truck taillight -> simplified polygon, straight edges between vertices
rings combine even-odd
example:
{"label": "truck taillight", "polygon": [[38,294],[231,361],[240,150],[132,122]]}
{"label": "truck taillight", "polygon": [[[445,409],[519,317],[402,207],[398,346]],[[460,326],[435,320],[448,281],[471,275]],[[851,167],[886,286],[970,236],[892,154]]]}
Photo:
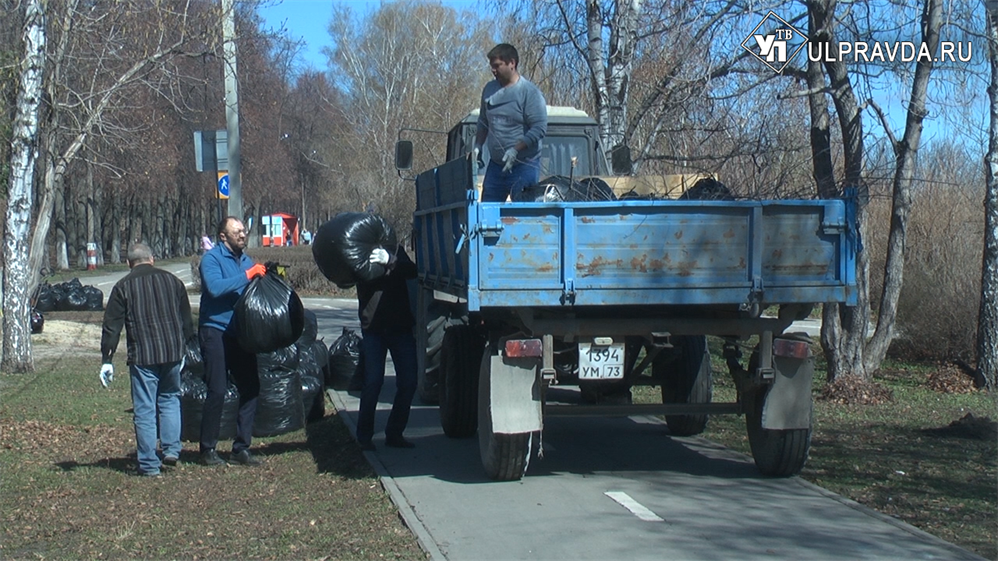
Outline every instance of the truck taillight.
{"label": "truck taillight", "polygon": [[808,342],[785,339],[774,339],[773,344],[773,355],[776,356],[801,359],[807,359],[810,355]]}
{"label": "truck taillight", "polygon": [[504,356],[512,358],[535,357],[541,357],[543,348],[541,339],[514,339],[505,341]]}

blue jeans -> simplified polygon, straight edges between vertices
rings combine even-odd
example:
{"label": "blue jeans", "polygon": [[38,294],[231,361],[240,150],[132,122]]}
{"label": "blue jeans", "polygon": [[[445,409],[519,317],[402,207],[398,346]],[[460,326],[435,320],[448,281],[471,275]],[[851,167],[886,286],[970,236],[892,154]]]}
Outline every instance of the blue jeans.
{"label": "blue jeans", "polygon": [[[163,456],[179,457],[182,447],[180,439],[181,431],[180,380],[181,362],[174,362],[147,366],[129,365],[134,416],[134,422],[137,446],[138,470],[144,473],[159,473],[162,463],[156,453],[157,435],[161,444]],[[157,410],[158,412],[158,432],[157,429]]]}
{"label": "blue jeans", "polygon": [[361,354],[364,358],[365,378],[361,397],[357,429],[357,442],[370,442],[373,436],[376,410],[385,375],[386,355],[390,350],[395,369],[396,377],[396,393],[385,431],[386,437],[390,439],[400,439],[408,421],[412,402],[417,386],[416,361],[416,342],[411,332],[395,334],[380,334],[363,330],[362,349]]}
{"label": "blue jeans", "polygon": [[505,202],[509,195],[515,196],[526,187],[538,183],[540,174],[540,162],[539,157],[534,160],[515,164],[509,172],[502,172],[503,164],[489,160],[483,182],[482,202]]}

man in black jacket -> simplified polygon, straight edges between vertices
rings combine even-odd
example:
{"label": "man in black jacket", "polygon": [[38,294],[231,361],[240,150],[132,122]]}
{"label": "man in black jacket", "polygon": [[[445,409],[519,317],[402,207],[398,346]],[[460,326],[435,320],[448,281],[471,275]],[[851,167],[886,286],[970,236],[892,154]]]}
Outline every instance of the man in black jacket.
{"label": "man in black jacket", "polygon": [[[104,315],[101,343],[103,363],[99,376],[102,384],[107,387],[113,379],[112,359],[119,343],[122,327],[126,327],[127,341],[127,362],[130,373],[134,423],[137,443],[138,475],[155,477],[160,475],[161,464],[173,465],[177,462],[181,449],[180,375],[186,350],[185,342],[194,336],[190,304],[184,283],[171,273],[155,267],[151,249],[144,243],[134,243],[128,248],[127,259],[131,271],[112,288]],[[163,456],[162,463],[156,452],[157,435],[161,444]]]}
{"label": "man in black jacket", "polygon": [[403,437],[417,385],[416,362],[416,343],[412,332],[415,321],[411,311],[406,281],[416,277],[416,267],[400,245],[393,254],[382,248],[373,249],[369,259],[371,263],[385,266],[385,275],[374,280],[357,284],[359,314],[363,336],[360,355],[364,357],[364,380],[357,427],[357,439],[362,449],[372,451],[376,449],[372,441],[377,404],[384,380],[386,355],[390,350],[396,373],[396,393],[385,431],[387,447],[410,448],[415,446]]}

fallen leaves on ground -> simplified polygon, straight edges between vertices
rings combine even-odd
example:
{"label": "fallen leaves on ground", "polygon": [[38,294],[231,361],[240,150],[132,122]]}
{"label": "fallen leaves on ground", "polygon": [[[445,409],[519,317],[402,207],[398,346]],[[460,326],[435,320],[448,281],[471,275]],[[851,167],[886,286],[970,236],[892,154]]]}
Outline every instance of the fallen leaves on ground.
{"label": "fallen leaves on ground", "polygon": [[960,419],[952,422],[947,427],[927,429],[922,432],[933,436],[944,437],[970,438],[982,440],[995,440],[998,436],[998,422],[994,421],[989,417],[976,417],[973,413],[969,413]]}
{"label": "fallen leaves on ground", "polygon": [[824,386],[817,399],[843,405],[879,405],[893,401],[893,392],[889,389],[874,382],[862,379],[857,376],[843,376]]}

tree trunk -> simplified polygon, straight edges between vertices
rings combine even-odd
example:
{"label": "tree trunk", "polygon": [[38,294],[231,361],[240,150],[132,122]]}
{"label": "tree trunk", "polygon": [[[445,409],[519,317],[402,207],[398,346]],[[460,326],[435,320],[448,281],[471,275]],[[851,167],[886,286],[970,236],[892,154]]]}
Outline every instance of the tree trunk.
{"label": "tree trunk", "polygon": [[988,92],[990,104],[990,118],[988,150],[985,159],[986,192],[985,201],[985,234],[982,270],[981,297],[977,338],[977,375],[975,380],[977,387],[998,388],[998,2],[991,0],[985,2],[987,9],[987,30],[991,76]]}
{"label": "tree trunk", "polygon": [[[824,62],[824,68],[831,81],[831,95],[838,115],[843,144],[845,171],[845,185],[857,190],[857,218],[861,239],[866,239],[866,206],[868,202],[868,192],[862,176],[864,154],[861,113],[850,83],[847,68],[841,60],[833,28],[835,0],[814,0],[807,3],[810,22],[809,28],[814,29],[812,41],[825,44],[826,52],[834,53],[836,62]],[[871,373],[865,370],[863,356],[869,314],[869,253],[864,249],[857,253],[857,283],[858,303],[854,308],[836,304],[824,305],[821,340],[828,367],[828,381],[849,373],[868,380]]]}
{"label": "tree trunk", "polygon": [[[924,118],[927,114],[926,105],[927,89],[934,62],[930,56],[926,61],[920,57],[916,63],[904,134],[900,142],[895,144],[896,166],[893,182],[892,215],[887,251],[882,297],[881,297],[876,329],[868,343],[864,359],[865,369],[870,372],[876,371],[885,357],[893,337],[893,330],[897,315],[897,306],[902,286],[907,234],[907,225],[913,198],[913,183]],[[937,50],[942,19],[942,0],[925,0],[922,18],[922,31],[923,43],[933,54]]]}
{"label": "tree trunk", "polygon": [[39,110],[42,103],[42,87],[45,64],[45,19],[44,6],[41,0],[27,0],[23,34],[25,53],[22,63],[12,139],[8,203],[4,231],[3,323],[3,352],[0,369],[6,372],[33,372],[33,364],[30,334],[30,309],[31,271],[28,256],[28,236],[32,212],[34,171],[39,120]]}

